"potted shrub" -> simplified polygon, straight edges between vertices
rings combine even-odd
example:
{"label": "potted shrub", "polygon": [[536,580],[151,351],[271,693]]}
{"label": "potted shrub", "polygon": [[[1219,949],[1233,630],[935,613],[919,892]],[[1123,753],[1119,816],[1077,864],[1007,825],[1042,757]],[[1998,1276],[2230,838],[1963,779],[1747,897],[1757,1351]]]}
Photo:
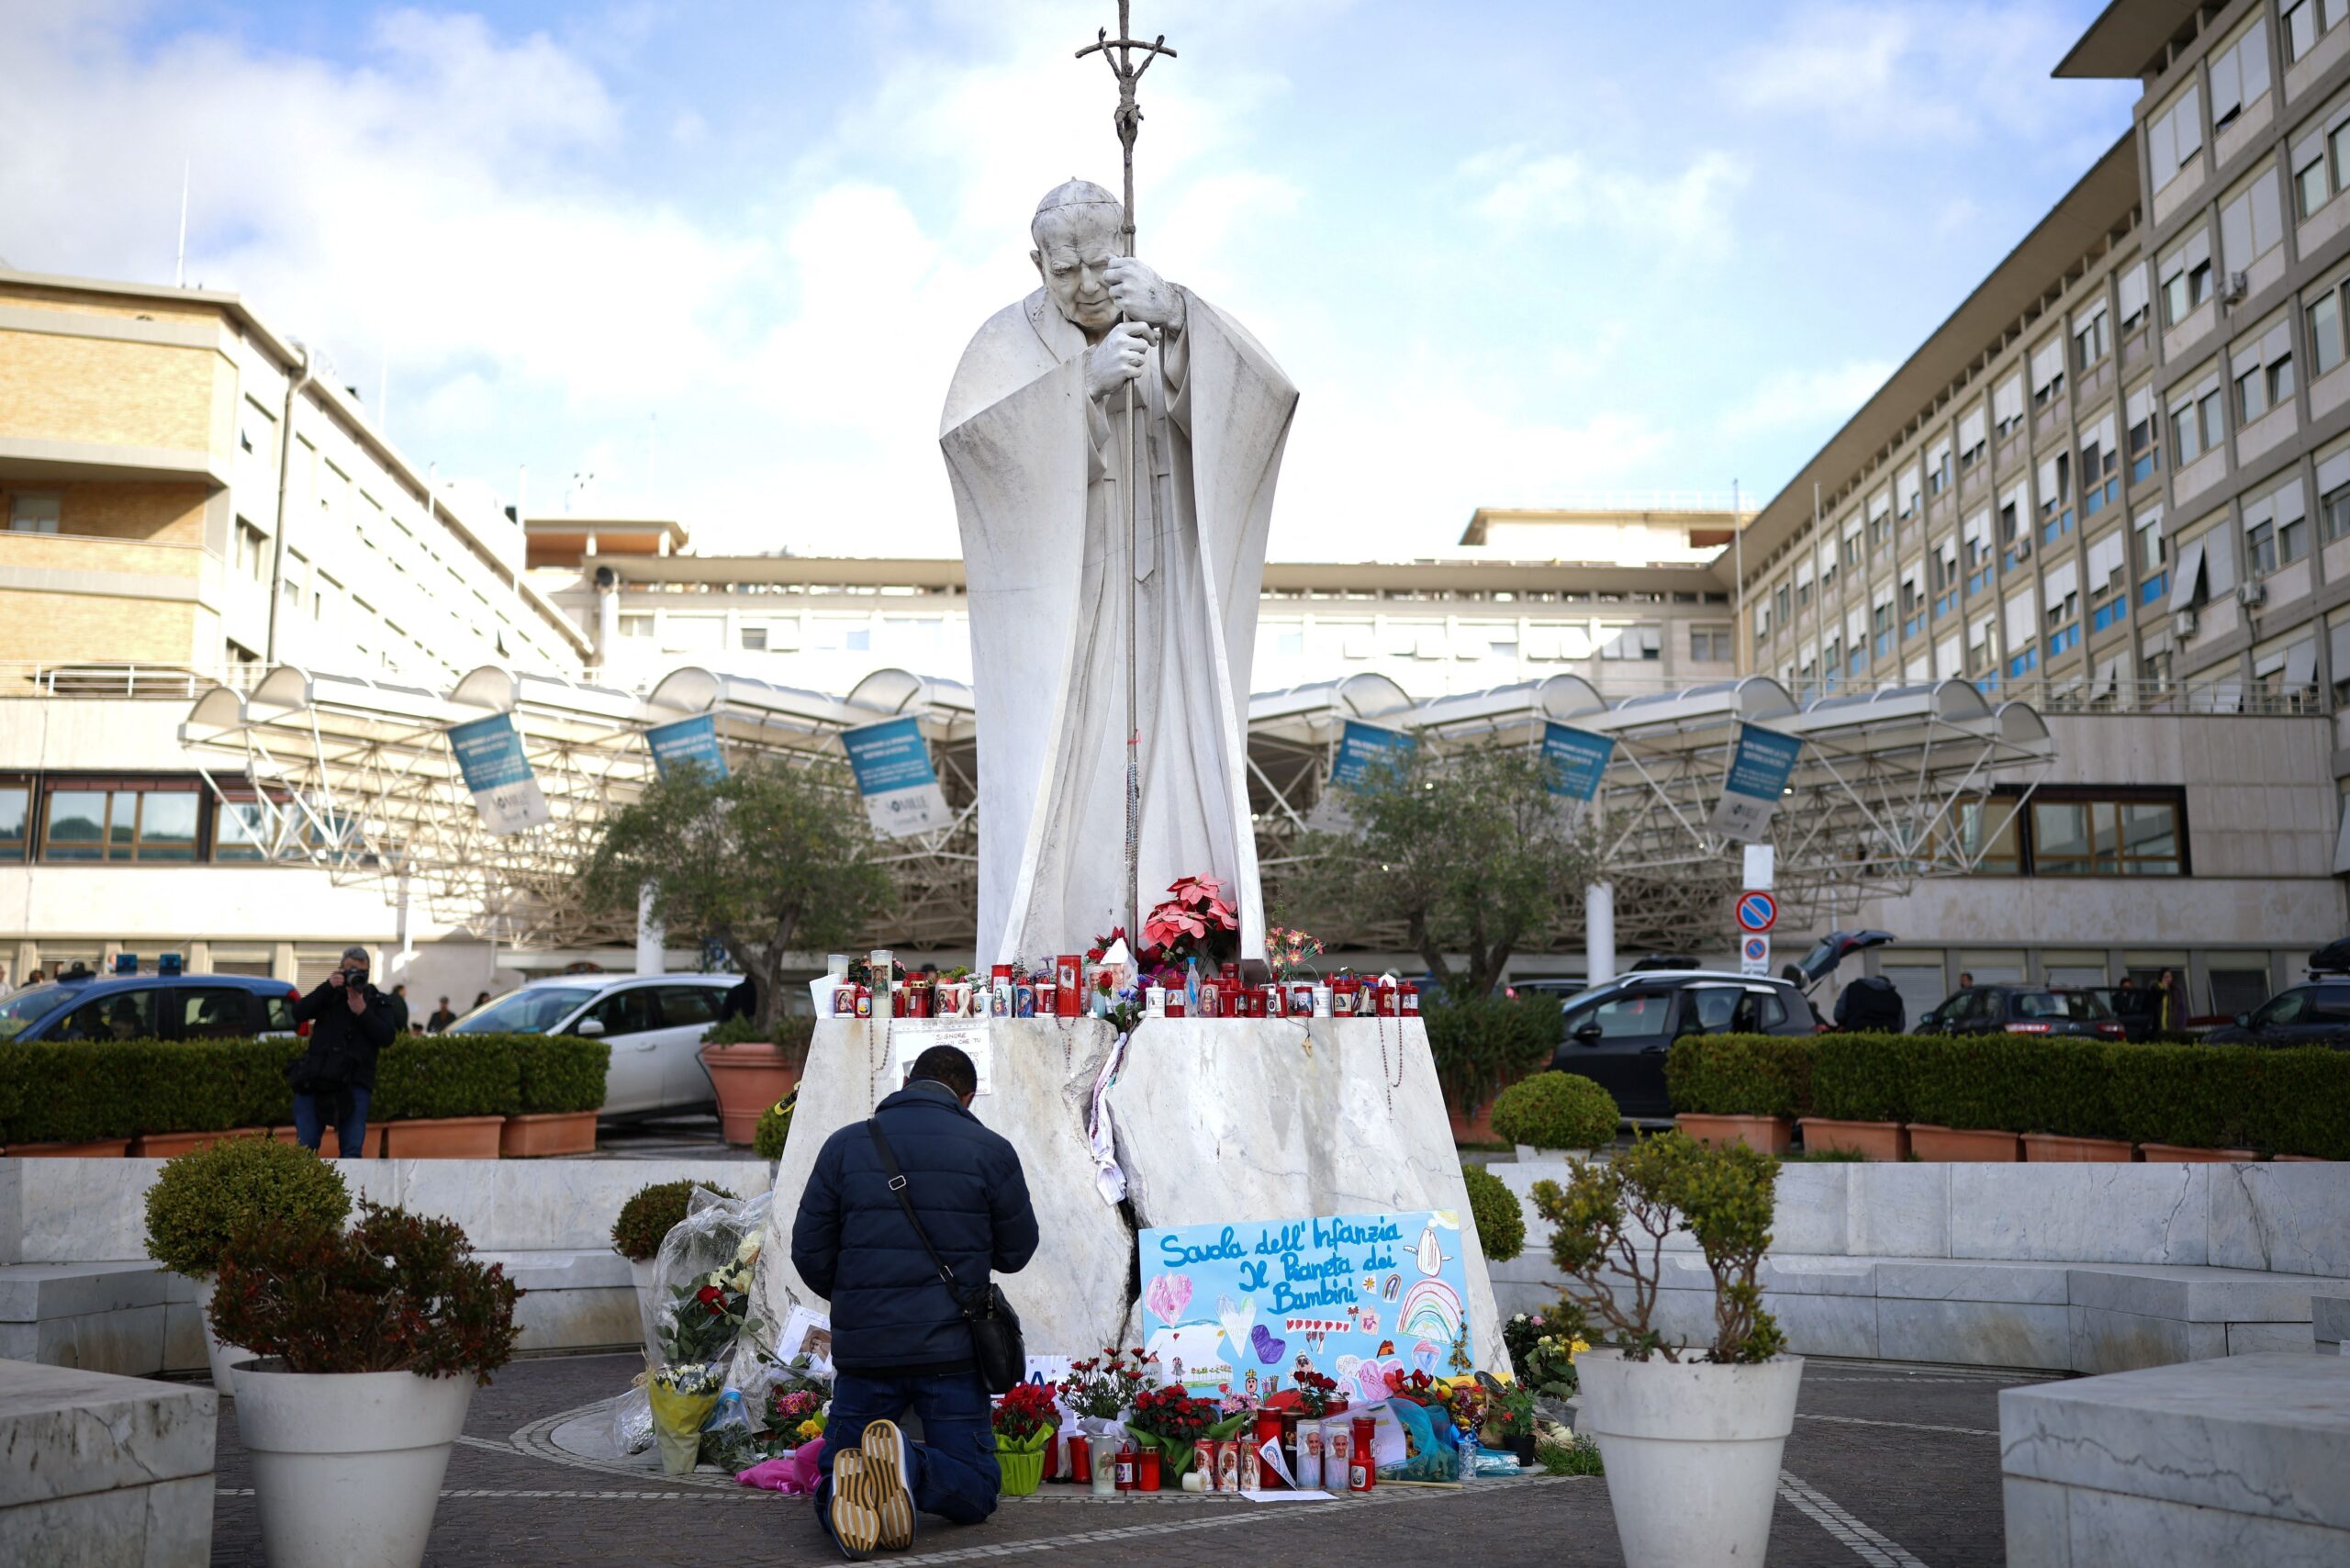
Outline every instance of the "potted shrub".
{"label": "potted shrub", "polygon": [[1676,1040],[1667,1053],[1667,1088],[1679,1129],[1706,1145],[1737,1141],[1771,1155],[1784,1154],[1791,1146],[1795,1118],[1810,1109],[1812,1057],[1809,1038],[1714,1034]]}
{"label": "potted shrub", "polygon": [[501,1128],[498,1153],[506,1158],[594,1153],[596,1148],[597,1114],[604,1102],[611,1047],[603,1041],[566,1036],[514,1036],[508,1044],[517,1058],[519,1112],[507,1117]]}
{"label": "potted shrub", "polygon": [[385,1157],[498,1159],[506,1118],[521,1111],[520,1062],[510,1036],[402,1034],[379,1054],[370,1121],[383,1125]]}
{"label": "potted shrub", "polygon": [[1497,1384],[1489,1393],[1485,1428],[1481,1437],[1488,1445],[1513,1452],[1522,1469],[1534,1466],[1539,1435],[1539,1414],[1534,1394],[1521,1384]]}
{"label": "potted shrub", "polygon": [[708,1182],[681,1180],[646,1185],[627,1199],[612,1226],[612,1248],[629,1261],[640,1308],[640,1317],[646,1346],[651,1350],[658,1344],[655,1267],[660,1247],[670,1230],[686,1217],[690,1193],[696,1187],[731,1198],[737,1195]]}
{"label": "potted shrub", "polygon": [[170,1271],[194,1281],[214,1385],[219,1393],[234,1396],[229,1367],[252,1352],[221,1341],[213,1329],[210,1312],[221,1255],[235,1236],[270,1221],[338,1227],[349,1214],[349,1198],[341,1174],[334,1166],[305,1150],[259,1136],[224,1139],[165,1160],[145,1199],[148,1254]]}
{"label": "potted shrub", "polygon": [[1054,1393],[1041,1383],[1024,1382],[1016,1384],[996,1401],[992,1418],[1001,1491],[1005,1495],[1026,1495],[1034,1494],[1042,1480],[1046,1450],[1058,1431]]}
{"label": "potted shrub", "polygon": [[1612,1145],[1621,1118],[1618,1107],[1607,1091],[1588,1077],[1559,1071],[1541,1071],[1507,1086],[1494,1100],[1491,1120],[1494,1134],[1516,1146],[1518,1160],[1528,1163],[1552,1153],[1579,1162],[1597,1148]]}
{"label": "potted shrub", "polygon": [[2117,1051],[2131,1051],[2136,1047],[2109,1046],[2100,1041],[2053,1039],[2043,1042],[2033,1064],[2030,1102],[2026,1107],[2022,1144],[2027,1162],[2130,1161],[2134,1155],[2131,1141],[2121,1137],[2110,1090]]}
{"label": "potted shrub", "polygon": [[452,1222],[363,1202],[355,1227],[277,1222],[239,1234],[222,1254],[210,1317],[219,1336],[257,1354],[233,1369],[239,1436],[250,1453],[267,1562],[277,1568],[364,1560],[390,1568],[415,1568],[422,1560],[452,1444],[459,1434],[475,1387],[512,1357],[518,1290],[498,1265],[478,1262],[462,1229]]}
{"label": "potted shrub", "polygon": [[771,1029],[761,1029],[752,1017],[740,1016],[722,1021],[710,1030],[699,1053],[714,1087],[724,1141],[738,1146],[754,1146],[761,1115],[795,1089],[805,1064],[815,1020],[809,1016],[784,1017]]}
{"label": "potted shrub", "polygon": [[1481,1249],[1488,1263],[1511,1260],[1522,1252],[1526,1234],[1524,1219],[1518,1198],[1496,1177],[1481,1166],[1463,1164],[1461,1171]]}
{"label": "potted shrub", "polygon": [[[1792,1428],[1803,1361],[1783,1353],[1784,1335],[1762,1305],[1756,1271],[1770,1244],[1777,1159],[1737,1144],[1710,1149],[1674,1131],[1644,1140],[1607,1162],[1581,1166],[1564,1189],[1548,1181],[1534,1189],[1538,1210],[1554,1224],[1552,1259],[1571,1276],[1570,1298],[1612,1329],[1613,1348],[1585,1351],[1576,1360],[1581,1389],[1580,1427],[1597,1439],[1628,1568],[1679,1568],[1689,1563],[1763,1561],[1785,1441]],[[1670,1345],[1652,1325],[1665,1238],[1684,1225],[1698,1244],[1714,1278],[1714,1335],[1697,1353]]]}
{"label": "potted shrub", "polygon": [[2148,1162],[2223,1162],[2254,1160],[2258,1155],[2248,1144],[2261,1112],[2254,1070],[2257,1047],[2141,1045],[2117,1057],[2112,1093],[2121,1126]]}
{"label": "potted shrub", "polygon": [[1821,1036],[1813,1042],[1813,1112],[1798,1117],[1805,1150],[1810,1154],[1845,1152],[1877,1160],[1900,1160],[1908,1155],[1908,1122],[1907,1050],[1916,1036],[1855,1034]]}
{"label": "potted shrub", "polygon": [[751,1145],[757,1157],[771,1163],[780,1160],[787,1141],[796,1105],[796,1088],[761,1114]]}
{"label": "potted shrub", "polygon": [[2257,1080],[2250,1141],[2281,1161],[2350,1159],[2350,1052],[2322,1046],[2238,1051]]}
{"label": "potted shrub", "polygon": [[2029,1109],[2037,1094],[2038,1062],[2049,1042],[2031,1035],[1988,1034],[1908,1038],[1903,1044],[1908,1060],[1909,1137],[1911,1154],[1925,1161],[2015,1162],[2023,1157],[2018,1128],[2030,1117]]}
{"label": "potted shrub", "polygon": [[[1450,994],[1433,1005],[1424,1001],[1422,1017],[1456,1142],[1477,1145],[1506,1137],[1494,1119],[1501,1104],[1497,1094],[1531,1074],[1537,1079],[1556,1076],[1538,1070],[1547,1064],[1558,1043],[1559,1014],[1555,998],[1465,1000]],[[1612,1141],[1613,1127],[1601,1142]]]}

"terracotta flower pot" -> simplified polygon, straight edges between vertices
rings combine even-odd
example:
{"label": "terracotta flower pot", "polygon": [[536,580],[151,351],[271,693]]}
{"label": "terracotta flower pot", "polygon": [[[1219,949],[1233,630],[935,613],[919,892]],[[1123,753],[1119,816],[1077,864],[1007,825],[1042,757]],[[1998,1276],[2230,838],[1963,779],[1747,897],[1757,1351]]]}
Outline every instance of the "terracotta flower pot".
{"label": "terracotta flower pot", "polygon": [[126,1155],[129,1139],[72,1143],[61,1142],[14,1144],[7,1146],[6,1152],[8,1158],[118,1158]]}
{"label": "terracotta flower pot", "polygon": [[1789,1118],[1751,1115],[1684,1113],[1675,1116],[1677,1129],[1709,1148],[1740,1144],[1772,1156],[1786,1153],[1792,1142],[1793,1124]]}
{"label": "terracotta flower pot", "polygon": [[2130,1162],[2134,1157],[2133,1146],[2127,1140],[2073,1137],[2028,1132],[2021,1137],[2026,1162]]}
{"label": "terracotta flower pot", "polygon": [[723,1139],[731,1145],[748,1146],[754,1142],[759,1116],[789,1092],[800,1079],[800,1067],[789,1063],[783,1049],[771,1043],[750,1042],[703,1046],[699,1054],[709,1073],[718,1100]]}
{"label": "terracotta flower pot", "polygon": [[501,1131],[498,1152],[502,1158],[521,1158],[594,1153],[597,1146],[597,1112],[586,1112],[532,1114],[506,1117]]}
{"label": "terracotta flower pot", "polygon": [[264,1127],[241,1127],[215,1131],[154,1134],[144,1134],[135,1140],[131,1151],[134,1156],[149,1158],[168,1158],[198,1149],[232,1137],[269,1137],[270,1130]]}
{"label": "terracotta flower pot", "polygon": [[2277,1154],[2271,1157],[2271,1162],[2306,1162],[2320,1163],[2332,1162],[2325,1157],[2312,1156],[2298,1154]]}
{"label": "terracotta flower pot", "polygon": [[2144,1160],[2151,1163],[2226,1163],[2256,1161],[2259,1157],[2255,1150],[2242,1148],[2202,1148],[2148,1142],[2140,1144],[2139,1148]]}
{"label": "terracotta flower pot", "polygon": [[322,1158],[386,1158],[387,1124],[370,1122],[363,1134],[361,1149],[352,1156],[344,1156],[340,1151],[340,1136],[332,1126],[325,1129],[321,1138],[319,1151]]}
{"label": "terracotta flower pot", "polygon": [[1808,1116],[1798,1118],[1807,1153],[1852,1152],[1867,1159],[1896,1161],[1903,1159],[1910,1152],[1908,1130],[1902,1124],[1890,1122],[1851,1121]]}
{"label": "terracotta flower pot", "polygon": [[1933,1124],[1906,1124],[1912,1153],[1921,1161],[1961,1162],[2019,1162],[2022,1158],[2020,1136],[2011,1132],[1980,1129],[1956,1129]]}
{"label": "terracotta flower pot", "polygon": [[383,1150],[388,1158],[498,1159],[502,1132],[506,1118],[497,1115],[404,1120],[385,1125]]}

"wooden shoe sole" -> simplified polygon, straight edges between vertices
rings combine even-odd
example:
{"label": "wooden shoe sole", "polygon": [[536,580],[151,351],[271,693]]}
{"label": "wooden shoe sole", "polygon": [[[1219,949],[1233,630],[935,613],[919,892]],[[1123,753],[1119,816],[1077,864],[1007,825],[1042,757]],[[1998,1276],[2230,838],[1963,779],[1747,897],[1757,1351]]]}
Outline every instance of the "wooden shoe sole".
{"label": "wooden shoe sole", "polygon": [[867,1502],[879,1517],[879,1545],[892,1549],[910,1548],[913,1539],[914,1517],[909,1485],[901,1467],[901,1435],[892,1421],[883,1420],[869,1423],[862,1436],[860,1471]]}
{"label": "wooden shoe sole", "polygon": [[834,1536],[846,1556],[859,1561],[871,1553],[879,1543],[882,1532],[881,1517],[871,1497],[871,1483],[861,1453],[852,1450],[838,1455],[834,1468],[829,1518]]}

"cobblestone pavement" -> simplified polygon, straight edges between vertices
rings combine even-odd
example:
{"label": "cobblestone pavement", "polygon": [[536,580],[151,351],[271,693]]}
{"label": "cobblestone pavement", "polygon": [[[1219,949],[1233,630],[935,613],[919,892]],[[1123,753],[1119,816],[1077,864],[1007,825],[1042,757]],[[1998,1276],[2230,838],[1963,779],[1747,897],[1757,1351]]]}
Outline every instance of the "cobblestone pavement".
{"label": "cobblestone pavement", "polygon": [[[426,1562],[432,1568],[838,1562],[804,1500],[755,1493],[704,1477],[677,1483],[557,1457],[543,1437],[552,1417],[608,1397],[624,1386],[638,1363],[623,1355],[518,1361],[476,1394],[448,1473]],[[1362,1500],[1272,1506],[1179,1495],[1102,1501],[1054,1485],[1030,1499],[1009,1499],[988,1524],[962,1529],[928,1519],[911,1553],[879,1553],[876,1562],[926,1564],[980,1558],[1099,1559],[1147,1551],[1153,1568],[1254,1562],[1304,1565],[1348,1561],[1620,1568],[1605,1481],[1545,1478],[1474,1484],[1466,1493],[1384,1486]],[[1787,1446],[1769,1555],[1774,1568],[1954,1568],[2004,1562],[1995,1395],[2032,1375],[1813,1359],[1806,1368],[1796,1428]],[[222,1403],[213,1562],[260,1563],[259,1515],[231,1406]]]}

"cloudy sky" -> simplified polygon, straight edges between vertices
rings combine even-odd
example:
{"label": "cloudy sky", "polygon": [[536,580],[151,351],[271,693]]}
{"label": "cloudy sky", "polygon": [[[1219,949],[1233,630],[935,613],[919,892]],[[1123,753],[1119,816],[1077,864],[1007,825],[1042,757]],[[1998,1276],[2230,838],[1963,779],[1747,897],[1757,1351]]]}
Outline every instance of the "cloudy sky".
{"label": "cloudy sky", "polygon": [[[953,554],[955,523],[934,440],[952,364],[984,315],[1033,286],[1024,225],[1038,194],[1071,173],[1116,185],[1108,73],[1070,54],[1114,15],[1114,0],[432,6],[0,0],[0,255],[23,269],[169,283],[185,166],[189,282],[236,290],[362,391],[410,456],[511,490],[527,463],[532,511],[561,510],[576,474],[595,476],[578,507],[683,515],[703,549]],[[1616,488],[1772,492],[2125,127],[2135,84],[2052,82],[2046,73],[2098,7],[2096,0],[2005,5],[1475,5],[1330,0],[1136,0],[1137,24],[1181,50],[1146,77],[1137,200],[1143,257],[1246,320],[1304,391],[1275,514],[1274,554],[1297,560],[1417,554],[1449,547],[1475,506],[1552,503]]]}

